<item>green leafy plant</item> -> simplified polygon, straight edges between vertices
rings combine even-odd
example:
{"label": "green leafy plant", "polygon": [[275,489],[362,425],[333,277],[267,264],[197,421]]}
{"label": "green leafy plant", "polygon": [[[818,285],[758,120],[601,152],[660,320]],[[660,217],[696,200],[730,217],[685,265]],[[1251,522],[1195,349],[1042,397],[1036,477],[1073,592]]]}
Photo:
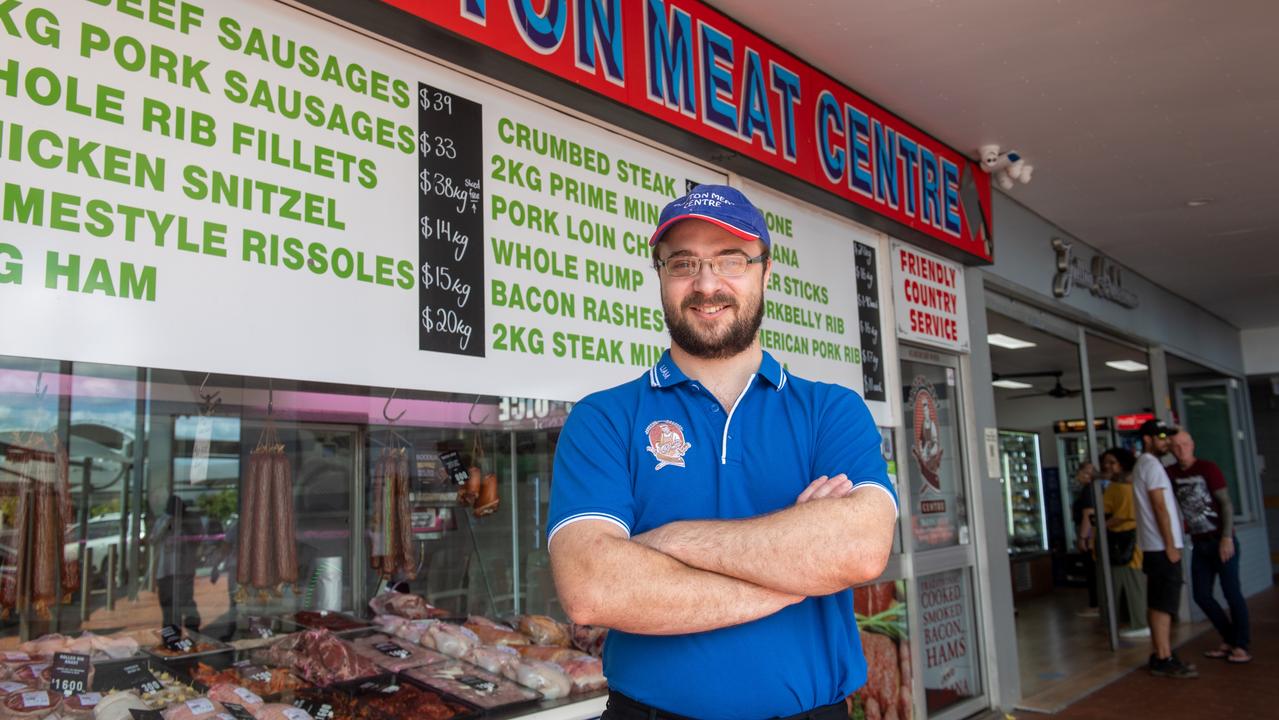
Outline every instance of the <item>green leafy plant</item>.
{"label": "green leafy plant", "polygon": [[208,516],[224,524],[232,515],[238,511],[238,493],[236,488],[228,488],[220,492],[201,495],[196,502],[197,506]]}

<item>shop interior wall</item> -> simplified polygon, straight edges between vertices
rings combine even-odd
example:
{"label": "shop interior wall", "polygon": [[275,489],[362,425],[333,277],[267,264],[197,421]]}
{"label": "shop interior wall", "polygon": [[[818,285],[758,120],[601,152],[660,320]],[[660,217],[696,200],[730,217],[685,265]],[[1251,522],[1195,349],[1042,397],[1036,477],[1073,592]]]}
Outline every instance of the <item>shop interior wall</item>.
{"label": "shop interior wall", "polygon": [[1117,331],[1121,336],[1165,345],[1182,355],[1239,376],[1245,373],[1240,331],[1224,320],[1129,269],[1123,270],[1123,287],[1139,296],[1138,308],[1129,309],[1093,296],[1085,289],[1077,288],[1064,299],[1052,298],[1052,287],[1057,258],[1050,241],[1059,237],[1073,243],[1075,256],[1086,264],[1095,253],[1094,249],[1001,193],[995,192],[992,199],[995,222],[995,264],[985,269],[995,284],[1042,297],[1045,303],[1061,312],[1069,310],[1079,319]]}
{"label": "shop interior wall", "polygon": [[1279,326],[1266,328],[1246,329],[1241,332],[1244,360],[1244,366],[1248,376],[1264,374],[1279,374]]}
{"label": "shop interior wall", "polygon": [[[979,571],[986,582],[983,588],[988,601],[982,605],[986,613],[985,636],[990,673],[994,675],[992,682],[992,703],[1010,712],[1021,698],[1020,674],[1010,565],[1007,561],[1007,535],[1004,523],[1004,495],[998,477],[991,479],[984,452],[976,452],[976,465],[981,471],[972,481],[974,501],[982,503],[983,529],[986,551],[979,560]],[[981,269],[968,268],[965,277],[971,337],[969,358],[972,376],[973,420],[967,430],[975,440],[969,446],[981,450],[986,429],[998,427],[993,389],[988,380],[991,375],[990,349],[987,342],[985,275]]]}

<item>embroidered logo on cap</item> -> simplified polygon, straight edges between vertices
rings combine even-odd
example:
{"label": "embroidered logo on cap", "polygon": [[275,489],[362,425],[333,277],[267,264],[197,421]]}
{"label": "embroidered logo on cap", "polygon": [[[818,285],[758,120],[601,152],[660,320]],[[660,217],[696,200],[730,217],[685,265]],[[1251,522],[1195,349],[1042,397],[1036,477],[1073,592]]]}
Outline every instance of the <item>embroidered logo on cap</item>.
{"label": "embroidered logo on cap", "polygon": [[684,455],[691,448],[691,444],[685,441],[684,431],[680,425],[669,420],[650,422],[645,431],[650,444],[646,449],[659,461],[654,470],[659,470],[667,466],[685,467]]}

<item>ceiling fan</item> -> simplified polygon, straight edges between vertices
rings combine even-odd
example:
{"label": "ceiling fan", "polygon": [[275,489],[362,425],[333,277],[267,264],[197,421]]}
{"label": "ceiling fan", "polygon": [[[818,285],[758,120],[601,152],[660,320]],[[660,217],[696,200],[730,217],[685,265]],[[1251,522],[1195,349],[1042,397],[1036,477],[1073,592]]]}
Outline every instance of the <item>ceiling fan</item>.
{"label": "ceiling fan", "polygon": [[[1031,372],[1002,374],[994,373],[991,380],[1043,377],[1053,377],[1055,381],[1054,386],[1049,390],[1012,396],[1008,399],[1022,399],[1047,396],[1056,399],[1062,399],[1078,397],[1082,394],[1082,389],[1068,389],[1060,382],[1064,371],[1044,371],[1042,372]],[[1110,386],[1092,388],[1092,392],[1113,392],[1116,388]]]}

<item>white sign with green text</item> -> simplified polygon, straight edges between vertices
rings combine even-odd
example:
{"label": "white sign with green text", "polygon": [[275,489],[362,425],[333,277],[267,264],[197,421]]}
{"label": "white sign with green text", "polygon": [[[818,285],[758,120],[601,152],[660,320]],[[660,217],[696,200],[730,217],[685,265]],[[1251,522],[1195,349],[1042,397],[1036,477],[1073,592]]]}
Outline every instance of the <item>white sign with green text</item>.
{"label": "white sign with green text", "polygon": [[[1,354],[419,389],[574,400],[584,393],[639,376],[667,344],[657,283],[646,242],[662,205],[696,183],[728,181],[726,175],[279,3],[238,1],[33,1],[0,5],[0,270]],[[791,322],[766,328],[807,339],[810,350],[785,356],[801,375],[857,387],[857,335],[835,322],[856,323],[856,303],[826,270],[851,260],[851,249],[802,244],[824,232],[792,217],[797,263],[778,267],[800,294],[770,293],[791,308]],[[828,288],[824,303],[803,288]]]}

